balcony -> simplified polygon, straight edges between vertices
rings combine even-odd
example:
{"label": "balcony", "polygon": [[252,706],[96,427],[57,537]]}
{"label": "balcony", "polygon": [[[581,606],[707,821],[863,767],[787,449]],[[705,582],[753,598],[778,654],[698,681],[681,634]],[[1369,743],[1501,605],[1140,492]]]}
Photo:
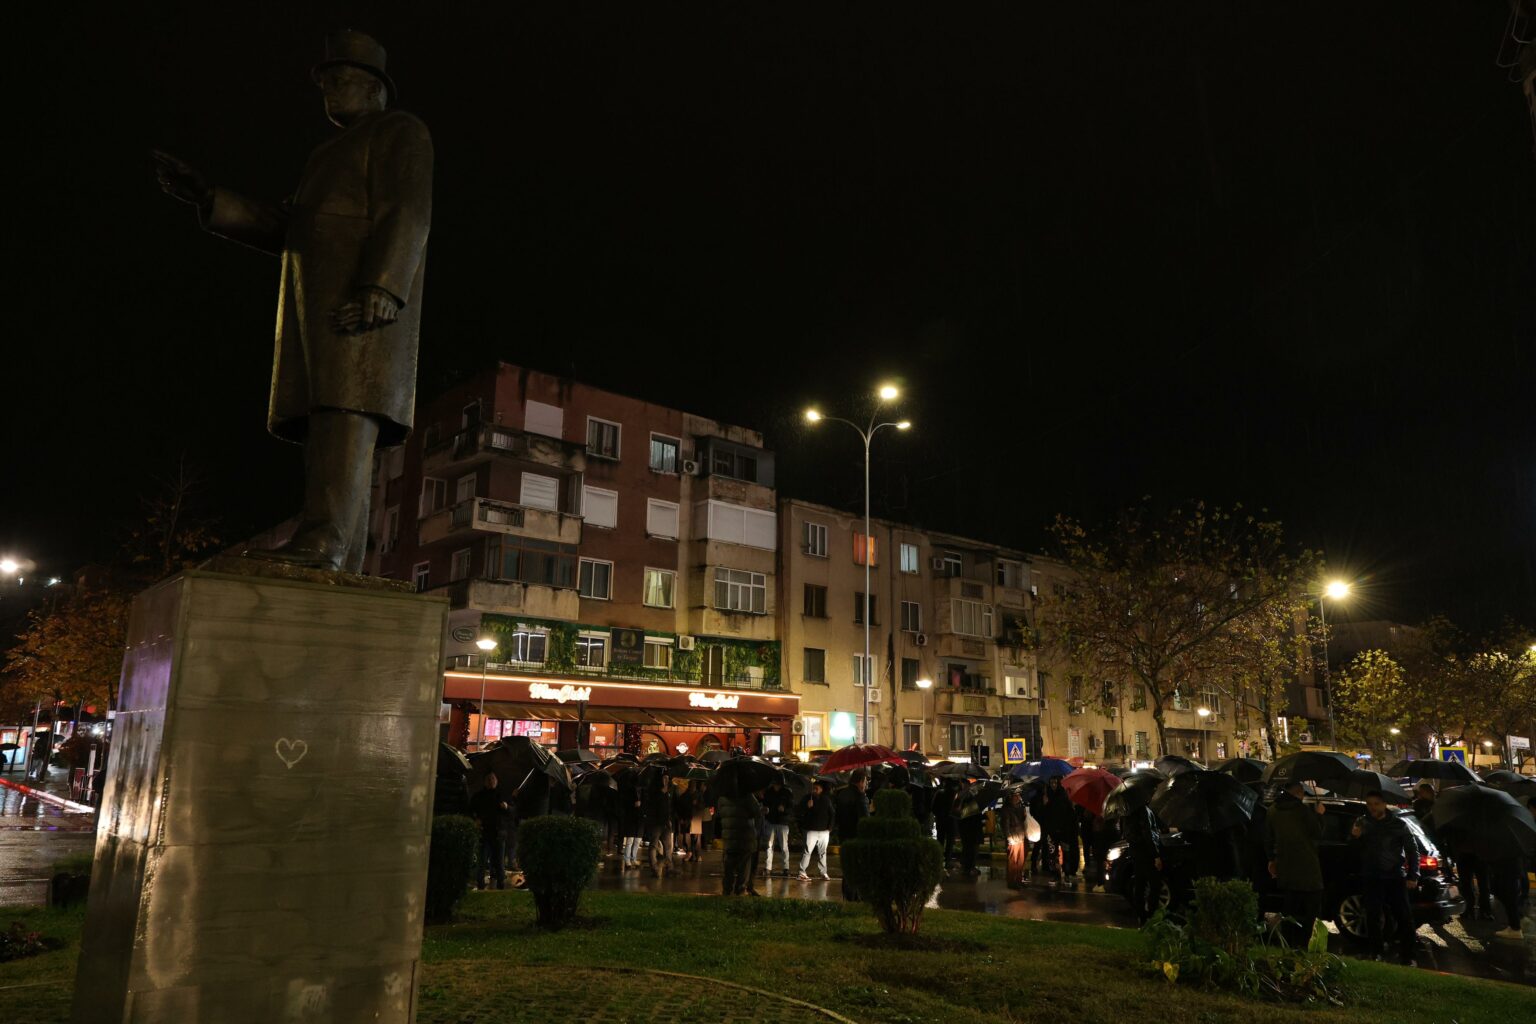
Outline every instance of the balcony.
{"label": "balcony", "polygon": [[771,487],[722,475],[707,475],[701,482],[703,487],[695,487],[695,500],[700,500],[699,490],[706,491],[707,497],[733,504],[771,511],[775,509],[774,491]]}
{"label": "balcony", "polygon": [[935,688],[936,711],[938,714],[968,717],[1001,717],[1003,713],[1002,699],[995,695],[989,695],[982,692],[957,688]]}
{"label": "balcony", "polygon": [[952,599],[960,599],[991,603],[993,598],[991,585],[987,581],[958,576],[947,577],[935,576],[932,587],[933,596],[937,601],[947,602]]}
{"label": "balcony", "polygon": [[936,655],[941,658],[949,658],[979,660],[990,660],[993,641],[988,638],[961,635],[947,632],[935,634],[931,641]]}
{"label": "balcony", "polygon": [[688,631],[696,635],[736,638],[761,641],[776,640],[776,620],[770,597],[767,614],[761,614],[721,610],[710,607],[695,607],[688,610]]}
{"label": "balcony", "polygon": [[464,579],[436,589],[447,594],[453,609],[470,609],[488,613],[542,619],[574,621],[579,617],[579,596],[576,590],[522,582]]}
{"label": "balcony", "polygon": [[518,505],[487,498],[474,498],[431,514],[419,522],[419,544],[423,546],[456,536],[469,537],[476,533],[512,535],[555,543],[574,545],[581,541],[582,517],[572,514]]}
{"label": "balcony", "polygon": [[551,467],[570,473],[580,473],[586,469],[586,455],[584,445],[491,424],[483,424],[461,431],[448,439],[426,449],[423,456],[423,474],[437,475],[484,455],[498,455]]}

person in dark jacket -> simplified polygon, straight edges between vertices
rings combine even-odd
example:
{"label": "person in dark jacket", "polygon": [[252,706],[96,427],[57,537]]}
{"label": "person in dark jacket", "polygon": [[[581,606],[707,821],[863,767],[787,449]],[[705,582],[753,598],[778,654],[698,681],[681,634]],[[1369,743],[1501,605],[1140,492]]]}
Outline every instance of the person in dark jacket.
{"label": "person in dark jacket", "polygon": [[947,870],[954,862],[954,854],[956,835],[956,788],[951,781],[945,781],[933,799],[932,806],[937,839],[942,848],[943,864]]}
{"label": "person in dark jacket", "polygon": [[1415,788],[1415,797],[1412,803],[1412,811],[1415,817],[1422,823],[1426,822],[1432,813],[1437,795],[1433,785],[1428,782],[1420,782]]}
{"label": "person in dark jacket", "polygon": [[768,834],[765,874],[772,876],[774,869],[774,855],[776,847],[782,852],[783,874],[788,874],[790,861],[789,844],[790,825],[794,802],[789,790],[776,780],[764,794],[763,802]]}
{"label": "person in dark jacket", "polygon": [[620,772],[617,783],[618,820],[623,852],[621,869],[640,868],[639,854],[643,826],[642,803],[638,769],[629,768]]}
{"label": "person in dark jacket", "polygon": [[1050,838],[1053,845],[1061,851],[1061,861],[1059,869],[1053,859],[1048,865],[1048,871],[1054,877],[1064,877],[1069,882],[1076,878],[1079,863],[1078,834],[1076,807],[1063,787],[1059,776],[1054,776],[1046,783],[1042,812],[1044,817],[1039,820],[1043,830]]}
{"label": "person in dark jacket", "polygon": [[1405,964],[1413,964],[1416,927],[1413,922],[1408,894],[1418,886],[1419,856],[1418,845],[1411,830],[1395,813],[1390,812],[1381,791],[1372,791],[1366,795],[1367,813],[1356,819],[1349,835],[1359,854],[1366,921],[1368,954],[1379,958],[1384,952],[1383,913],[1392,916],[1401,937],[1400,960]]}
{"label": "person in dark jacket", "polygon": [[[868,773],[861,768],[851,773],[849,785],[840,790],[834,798],[834,805],[839,845],[857,838],[858,824],[869,815],[868,784]],[[855,902],[861,899],[852,885],[845,870],[843,874],[842,893],[845,901]]]}
{"label": "person in dark jacket", "polygon": [[739,796],[719,796],[717,819],[724,852],[724,869],[722,889],[724,895],[757,894],[750,877],[751,860],[758,847],[758,822],[761,804],[752,793],[746,793]]}
{"label": "person in dark jacket", "polygon": [[1097,887],[1107,890],[1107,873],[1108,853],[1113,840],[1113,828],[1102,816],[1080,807],[1080,833],[1083,846],[1084,872],[1088,892]]}
{"label": "person in dark jacket", "polygon": [[799,810],[805,834],[805,846],[800,863],[798,878],[802,881],[810,881],[807,871],[814,853],[818,861],[818,869],[822,879],[830,879],[827,864],[827,856],[834,816],[831,798],[827,796],[822,782],[818,781],[813,783],[811,795],[801,802]]}
{"label": "person in dark jacket", "polygon": [[1133,875],[1132,904],[1140,923],[1145,923],[1152,915],[1161,892],[1164,868],[1161,827],[1150,807],[1142,807],[1130,812],[1122,818],[1122,835],[1127,842],[1132,864]]}
{"label": "person in dark jacket", "polygon": [[655,877],[660,878],[671,868],[673,836],[675,831],[672,800],[669,790],[669,780],[664,771],[648,769],[646,773],[642,773],[641,802],[642,821],[649,846],[649,861]]}
{"label": "person in dark jacket", "polygon": [[1292,948],[1304,948],[1310,940],[1316,919],[1321,915],[1324,881],[1317,845],[1323,837],[1322,815],[1326,812],[1325,804],[1318,802],[1313,810],[1308,809],[1302,799],[1306,791],[1301,781],[1292,781],[1284,789],[1268,812],[1266,822],[1266,844],[1268,871],[1284,899],[1284,915],[1296,923],[1286,925],[1281,932]]}
{"label": "person in dark jacket", "polygon": [[1041,838],[1030,848],[1030,871],[1034,874],[1050,873],[1052,865],[1058,863],[1058,854],[1049,832],[1045,826],[1046,793],[1044,785],[1036,785],[1027,804],[1030,814],[1041,827]]}
{"label": "person in dark jacket", "polygon": [[1015,790],[1008,793],[1000,815],[1000,825],[1006,837],[1007,855],[1006,882],[1009,888],[1022,889],[1027,879],[1028,848],[1027,827],[1029,813],[1019,791]]}
{"label": "person in dark jacket", "polygon": [[[960,866],[967,877],[973,878],[979,877],[980,873],[977,863],[978,850],[984,836],[985,822],[985,811],[972,805],[961,811],[965,816],[959,817],[957,828],[961,848],[960,857]],[[973,810],[974,813],[965,814],[965,810]]]}
{"label": "person in dark jacket", "polygon": [[506,878],[503,857],[504,832],[506,819],[510,809],[509,803],[499,788],[499,781],[494,772],[488,772],[483,779],[482,787],[469,801],[471,813],[480,824],[480,861],[477,873],[477,888],[484,889],[487,883],[486,876],[488,871],[497,889],[505,889]]}

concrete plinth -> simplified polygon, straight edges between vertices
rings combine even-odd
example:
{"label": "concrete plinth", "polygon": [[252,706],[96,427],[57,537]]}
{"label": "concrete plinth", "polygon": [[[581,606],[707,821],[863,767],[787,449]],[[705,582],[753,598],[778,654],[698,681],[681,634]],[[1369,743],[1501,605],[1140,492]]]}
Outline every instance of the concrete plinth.
{"label": "concrete plinth", "polygon": [[158,585],[138,597],[132,613],[73,1011],[74,1024],[351,1024],[364,1021],[409,1024],[414,1016],[428,854],[446,601],[391,589],[386,583],[289,571],[258,577],[259,563],[234,574],[215,563]]}

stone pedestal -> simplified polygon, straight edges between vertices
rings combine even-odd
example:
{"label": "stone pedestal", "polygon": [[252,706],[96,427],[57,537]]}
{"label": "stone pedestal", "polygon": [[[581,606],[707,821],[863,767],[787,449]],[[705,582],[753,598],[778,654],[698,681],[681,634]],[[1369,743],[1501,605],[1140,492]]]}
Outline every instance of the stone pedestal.
{"label": "stone pedestal", "polygon": [[416,997],[441,687],[440,654],[447,602],[398,590],[401,584],[272,567],[241,560],[218,560],[145,591],[133,607],[72,1016],[76,1024],[351,1024],[364,1021],[411,1024]]}

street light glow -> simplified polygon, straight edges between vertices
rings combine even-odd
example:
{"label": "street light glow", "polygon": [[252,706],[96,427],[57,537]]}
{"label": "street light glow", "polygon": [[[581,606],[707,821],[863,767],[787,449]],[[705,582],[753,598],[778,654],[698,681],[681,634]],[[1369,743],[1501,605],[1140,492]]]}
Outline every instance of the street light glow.
{"label": "street light glow", "polygon": [[1395,736],[1400,734],[1401,730],[1397,727],[1392,727],[1388,730],[1390,734]]}
{"label": "street light glow", "polygon": [[1351,589],[1350,585],[1346,582],[1341,580],[1331,580],[1326,586],[1325,591],[1325,595],[1332,600],[1341,600],[1349,596]]}
{"label": "street light glow", "polygon": [[822,418],[822,414],[817,410],[813,408],[806,410],[804,416],[808,423],[818,423]]}
{"label": "street light glow", "polygon": [[890,384],[885,384],[880,387],[878,391],[879,398],[883,401],[890,401],[895,399],[899,396],[899,392],[898,388]]}
{"label": "street light glow", "polygon": [[1197,709],[1198,717],[1205,718],[1211,715],[1211,710],[1207,707],[1202,706]]}
{"label": "street light glow", "polygon": [[482,638],[476,641],[476,645],[480,650],[488,652],[494,650],[497,646],[496,641],[488,638]]}
{"label": "street light glow", "polygon": [[907,420],[902,420],[895,424],[896,429],[904,431],[910,429],[911,425],[911,421]]}
{"label": "street light glow", "polygon": [[20,567],[18,562],[10,558],[6,558],[0,561],[0,571],[7,575],[14,574]]}
{"label": "street light glow", "polygon": [[931,688],[933,684],[932,679],[925,677],[916,680],[915,684],[919,689],[924,690]]}

